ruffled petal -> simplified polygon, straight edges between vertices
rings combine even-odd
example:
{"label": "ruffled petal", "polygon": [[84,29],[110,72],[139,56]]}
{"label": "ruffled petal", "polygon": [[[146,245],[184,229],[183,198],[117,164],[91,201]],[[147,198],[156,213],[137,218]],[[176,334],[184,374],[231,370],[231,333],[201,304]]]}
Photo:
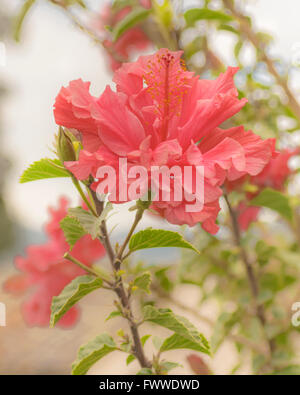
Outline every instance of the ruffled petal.
{"label": "ruffled petal", "polygon": [[56,98],[54,106],[54,116],[57,124],[68,128],[74,128],[81,132],[83,140],[84,147],[90,151],[95,151],[101,143],[101,141],[98,135],[98,128],[97,123],[92,114],[97,113],[97,109],[96,98],[90,95],[89,91],[90,83],[88,82],[84,82],[80,79],[69,82],[69,86],[65,88],[63,87]]}

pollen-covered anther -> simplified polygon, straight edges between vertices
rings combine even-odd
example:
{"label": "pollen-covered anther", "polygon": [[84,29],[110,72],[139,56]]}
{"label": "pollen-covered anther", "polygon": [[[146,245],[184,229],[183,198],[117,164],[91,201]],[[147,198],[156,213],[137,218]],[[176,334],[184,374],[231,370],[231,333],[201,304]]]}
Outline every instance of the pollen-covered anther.
{"label": "pollen-covered anther", "polygon": [[187,93],[186,84],[187,83],[185,62],[183,60],[176,58],[169,50],[156,55],[154,59],[148,61],[147,66],[147,70],[143,76],[145,84],[148,86],[148,91],[151,97],[154,101],[160,118],[166,120],[170,119],[173,115],[180,116],[181,105],[183,96]]}

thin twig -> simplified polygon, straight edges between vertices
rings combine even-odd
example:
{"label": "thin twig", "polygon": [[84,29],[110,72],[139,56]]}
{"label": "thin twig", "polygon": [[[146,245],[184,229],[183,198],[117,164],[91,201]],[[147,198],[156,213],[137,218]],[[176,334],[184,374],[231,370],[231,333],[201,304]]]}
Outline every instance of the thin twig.
{"label": "thin twig", "polygon": [[[247,253],[242,244],[240,230],[238,221],[237,216],[234,210],[229,201],[228,196],[224,192],[224,197],[229,211],[234,239],[235,245],[239,249],[241,258],[244,264],[247,274],[248,280],[250,287],[253,299],[254,305],[255,303],[256,314],[262,325],[264,328],[266,323],[265,311],[264,306],[258,302],[259,293],[259,289],[258,282],[255,275],[252,265],[248,257]],[[268,343],[269,347],[270,357],[274,351],[275,347],[274,341],[267,338]]]}
{"label": "thin twig", "polygon": [[107,52],[118,62],[123,63],[127,61],[127,60],[114,51],[113,46],[110,46],[106,44],[106,40],[101,39],[96,32],[87,26],[83,24],[83,22],[79,20],[75,14],[71,11],[69,7],[61,4],[56,4],[59,6],[63,9],[65,13],[68,17],[74,24],[76,26],[84,33],[88,35],[95,43],[101,45],[105,50]]}

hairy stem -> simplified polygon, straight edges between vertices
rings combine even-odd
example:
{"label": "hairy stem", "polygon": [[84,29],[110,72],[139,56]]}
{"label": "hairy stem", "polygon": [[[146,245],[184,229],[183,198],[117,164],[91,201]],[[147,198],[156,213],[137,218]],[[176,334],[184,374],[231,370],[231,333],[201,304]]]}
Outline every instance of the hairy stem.
{"label": "hairy stem", "polygon": [[[236,213],[235,212],[229,201],[228,197],[225,193],[224,196],[228,208],[231,221],[235,245],[237,246],[240,252],[240,255],[245,267],[254,303],[255,304],[256,314],[262,325],[263,328],[266,323],[265,310],[263,305],[258,302],[259,291],[259,287],[258,282],[256,277],[251,263],[249,259],[248,255],[241,242],[241,235]],[[275,347],[274,341],[268,339],[268,343],[270,354],[271,356],[274,351]]]}
{"label": "hairy stem", "polygon": [[132,311],[128,294],[125,290],[123,282],[121,276],[119,279],[119,283],[115,289],[115,291],[118,296],[123,308],[125,314],[125,318],[126,318],[129,324],[133,340],[133,344],[134,344],[132,352],[136,357],[140,364],[141,368],[151,368],[151,363],[147,359],[144,352],[140,337],[137,323],[134,318]]}
{"label": "hairy stem", "polygon": [[[106,250],[115,275],[116,281],[113,288],[119,299],[123,310],[123,316],[127,319],[130,329],[133,341],[133,348],[132,352],[139,362],[142,368],[151,368],[152,366],[151,362],[146,358],[139,334],[138,323],[135,321],[130,301],[130,297],[124,286],[122,276],[118,275],[118,271],[124,259],[123,254],[135,229],[142,217],[144,210],[138,208],[134,222],[122,246],[117,255],[115,253],[112,247],[108,233],[105,220],[101,223],[101,235],[100,239]],[[91,195],[93,197],[96,209],[97,215],[100,216],[103,209],[103,202],[99,201],[97,197],[96,192],[90,189]]]}

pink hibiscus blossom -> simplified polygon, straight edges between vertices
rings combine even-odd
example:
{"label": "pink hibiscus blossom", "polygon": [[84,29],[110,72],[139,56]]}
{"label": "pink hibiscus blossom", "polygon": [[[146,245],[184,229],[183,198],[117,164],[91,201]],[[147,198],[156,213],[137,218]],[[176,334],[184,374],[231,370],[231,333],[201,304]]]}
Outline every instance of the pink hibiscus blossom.
{"label": "pink hibiscus blossom", "polygon": [[[152,166],[182,167],[188,165],[194,167],[192,179],[195,175],[197,166],[204,166],[204,186],[203,207],[197,212],[189,212],[185,211],[186,201],[154,201],[151,207],[173,224],[187,224],[192,226],[201,221],[204,230],[214,234],[219,230],[215,223],[219,210],[219,199],[222,194],[221,186],[226,179],[235,180],[247,174],[254,176],[260,173],[272,157],[275,143],[274,139],[263,140],[251,131],[245,131],[242,126],[224,130],[218,126],[238,112],[247,103],[246,99],[239,100],[233,77],[238,68],[230,68],[215,80],[201,80],[191,72],[186,70],[180,59],[182,51],[172,52],[166,49],[162,49],[153,55],[140,57],[136,62],[124,64],[115,74],[116,92],[108,86],[99,98],[91,96],[89,92],[90,83],[80,80],[72,81],[67,88],[62,88],[56,99],[54,113],[56,124],[76,129],[81,133],[83,147],[77,162],[65,162],[65,166],[80,180],[87,179],[91,175],[96,179],[98,167],[105,165],[109,165],[115,168],[118,175],[118,159],[126,157],[129,167],[140,164],[148,169]],[[189,193],[195,194],[194,187],[195,183],[193,178]]]}
{"label": "pink hibiscus blossom", "polygon": [[[106,27],[109,26],[113,28],[129,14],[132,10],[132,6],[127,6],[117,11],[113,10],[112,5],[108,3],[103,6],[100,16],[100,20],[97,22],[96,26],[107,38],[104,39],[104,45],[107,49],[108,57],[109,55],[110,66],[113,71],[117,70],[123,63],[118,58],[122,59],[122,61],[128,61],[132,52],[136,50],[139,51],[143,51],[150,47],[151,42],[140,26],[136,26],[129,29],[124,33],[114,42],[109,36],[110,34]],[[151,7],[151,2],[148,0],[140,0],[139,2],[140,6],[147,9]]]}
{"label": "pink hibiscus blossom", "polygon": [[[22,310],[26,323],[31,326],[45,326],[49,325],[50,313],[51,305],[53,296],[59,295],[66,285],[70,283],[77,276],[86,274],[81,268],[63,258],[64,254],[69,248],[59,224],[59,223],[67,214],[68,202],[65,198],[61,198],[58,209],[50,208],[51,219],[47,224],[45,229],[48,239],[45,244],[29,246],[26,251],[26,257],[19,256],[15,260],[15,266],[23,273],[10,278],[5,285],[5,289],[9,292],[16,293],[20,293],[33,288],[34,290],[29,299],[23,305]],[[90,266],[98,259],[104,256],[105,250],[98,240],[92,240],[89,235],[85,235],[76,243],[72,251],[72,255],[86,265]],[[78,307],[74,306],[65,314],[59,322],[59,325],[63,327],[69,327],[76,323],[79,315]]]}
{"label": "pink hibiscus blossom", "polygon": [[268,163],[260,173],[255,176],[249,177],[250,176],[245,176],[238,180],[226,183],[226,187],[228,191],[241,189],[246,182],[257,187],[256,192],[246,192],[246,201],[239,204],[238,209],[238,220],[242,230],[247,230],[252,222],[256,221],[261,208],[254,206],[250,206],[246,203],[252,201],[263,189],[268,187],[279,191],[284,192],[285,188],[285,183],[290,175],[294,174],[294,172],[289,166],[289,162],[290,158],[300,153],[300,149],[298,148],[293,150],[287,149],[283,150]]}

